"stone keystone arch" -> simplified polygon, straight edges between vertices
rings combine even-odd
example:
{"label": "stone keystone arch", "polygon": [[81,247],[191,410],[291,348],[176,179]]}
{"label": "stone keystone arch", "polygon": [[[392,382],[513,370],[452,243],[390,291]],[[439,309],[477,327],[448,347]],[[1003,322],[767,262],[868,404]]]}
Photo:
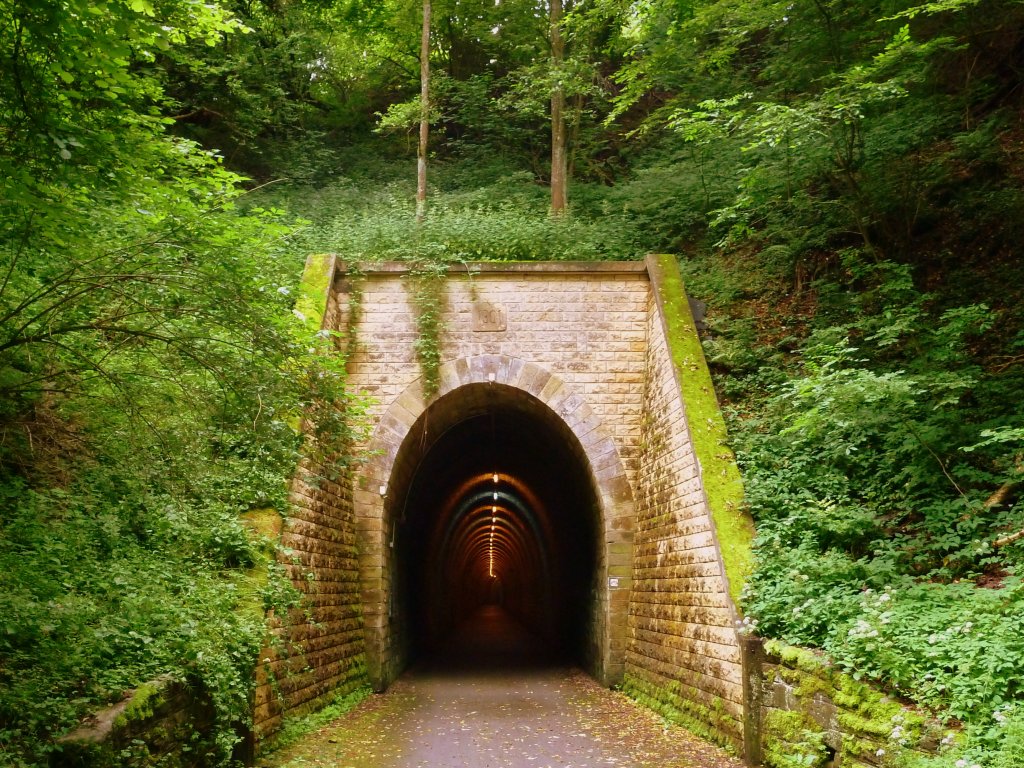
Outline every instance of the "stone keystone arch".
{"label": "stone keystone arch", "polygon": [[367,665],[372,685],[378,690],[385,688],[400,671],[389,626],[395,564],[391,562],[389,545],[394,523],[388,488],[394,481],[395,463],[414,426],[434,403],[472,384],[514,389],[520,397],[535,399],[560,419],[576,439],[598,501],[600,549],[597,566],[603,590],[596,605],[601,636],[596,639],[599,650],[595,674],[606,686],[622,681],[633,554],[634,503],[630,483],[615,441],[582,396],[548,369],[517,357],[499,354],[483,354],[449,361],[440,368],[438,393],[426,402],[419,378],[407,387],[382,414],[367,445],[370,459],[359,474],[353,499],[358,538]]}

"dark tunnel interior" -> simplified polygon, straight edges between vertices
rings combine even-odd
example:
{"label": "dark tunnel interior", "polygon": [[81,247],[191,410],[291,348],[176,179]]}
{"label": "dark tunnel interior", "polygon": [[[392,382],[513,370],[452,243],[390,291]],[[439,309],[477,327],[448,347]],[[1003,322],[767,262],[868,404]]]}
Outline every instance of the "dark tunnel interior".
{"label": "dark tunnel interior", "polygon": [[414,425],[398,455],[393,476],[401,486],[392,489],[394,529],[391,545],[396,588],[390,614],[406,664],[442,647],[452,631],[483,608],[499,606],[536,637],[552,653],[589,667],[595,652],[592,628],[597,594],[598,504],[580,443],[560,418],[544,404],[522,391],[496,384],[473,384],[458,389],[435,402]]}

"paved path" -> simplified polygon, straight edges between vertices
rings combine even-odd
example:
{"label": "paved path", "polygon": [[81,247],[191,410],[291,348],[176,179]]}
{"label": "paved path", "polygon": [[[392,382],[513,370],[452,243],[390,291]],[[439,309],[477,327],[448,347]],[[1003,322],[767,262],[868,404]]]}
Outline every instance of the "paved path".
{"label": "paved path", "polygon": [[681,729],[665,726],[659,717],[636,705],[623,695],[603,688],[578,669],[561,665],[539,653],[536,642],[498,608],[485,609],[461,629],[441,654],[405,675],[384,694],[371,696],[354,710],[294,745],[260,760],[258,765],[276,768],[420,768],[603,768],[607,767],[666,768],[742,768],[742,763]]}

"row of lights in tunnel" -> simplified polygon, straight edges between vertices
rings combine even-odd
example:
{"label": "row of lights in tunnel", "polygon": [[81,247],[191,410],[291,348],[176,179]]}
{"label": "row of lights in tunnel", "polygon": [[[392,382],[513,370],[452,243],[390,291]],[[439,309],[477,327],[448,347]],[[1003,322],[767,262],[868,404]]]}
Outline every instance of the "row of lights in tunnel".
{"label": "row of lights in tunnel", "polygon": [[[489,540],[489,546],[488,550],[489,560],[489,578],[495,578],[494,568],[495,546],[495,537],[497,517],[497,507],[495,503],[492,507],[492,513]],[[383,484],[379,486],[379,493],[382,498],[386,496],[387,490],[387,486]],[[499,482],[499,474],[495,471],[491,477],[496,486]],[[493,491],[493,501],[497,503],[498,497],[498,490]],[[389,546],[394,546],[393,540]]]}
{"label": "row of lights in tunnel", "polygon": [[[497,508],[496,504],[492,506],[492,512],[489,545],[489,576],[495,579],[494,566],[494,543],[497,514]],[[492,477],[495,486],[499,481],[499,475],[495,471]],[[496,489],[493,494],[493,499],[496,503],[498,499],[498,493]]]}

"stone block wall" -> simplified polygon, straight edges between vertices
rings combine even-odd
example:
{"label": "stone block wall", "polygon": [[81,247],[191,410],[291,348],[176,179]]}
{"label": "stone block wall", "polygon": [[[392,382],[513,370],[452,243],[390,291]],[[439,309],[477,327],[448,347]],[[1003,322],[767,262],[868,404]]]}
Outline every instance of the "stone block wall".
{"label": "stone block wall", "polygon": [[[453,269],[445,284],[440,323],[443,333],[440,342],[441,363],[492,355],[527,361],[552,374],[586,402],[612,433],[632,482],[639,428],[645,359],[648,282],[642,263],[472,264],[467,271]],[[368,265],[361,280],[357,347],[349,362],[351,386],[376,398],[370,419],[380,419],[388,409],[421,376],[413,344],[419,336],[404,264]],[[334,305],[346,307],[353,280],[336,281]],[[488,308],[495,313],[496,323],[483,322]]]}
{"label": "stone block wall", "polygon": [[280,540],[283,564],[293,584],[302,592],[302,603],[285,617],[271,617],[271,643],[263,650],[258,663],[254,713],[254,729],[257,742],[265,740],[281,727],[285,717],[300,715],[316,709],[366,683],[365,652],[351,487],[349,477],[337,477],[305,460],[293,482],[291,514],[285,520]]}
{"label": "stone block wall", "polygon": [[774,768],[785,768],[798,764],[816,768],[871,768],[902,763],[908,752],[931,753],[937,749],[944,735],[939,724],[866,684],[855,680],[835,668],[822,656],[810,651],[769,641],[767,652],[758,640],[752,638],[749,665],[752,723],[756,730],[756,744],[749,761]]}
{"label": "stone block wall", "polygon": [[167,768],[203,768],[217,764],[212,733],[214,713],[210,698],[201,690],[164,677],[138,687],[128,698],[97,713],[88,725],[83,725],[60,740],[60,749],[51,755],[50,764],[54,768],[139,768],[158,764]]}
{"label": "stone block wall", "polygon": [[[624,619],[632,553],[628,545],[632,532],[631,490],[635,477],[644,376],[649,283],[643,263],[483,263],[451,268],[440,303],[441,396],[471,382],[487,382],[491,372],[496,382],[517,388],[556,410],[581,440],[599,488],[609,487],[604,551],[598,555],[598,569],[619,579],[619,589],[605,597],[603,614]],[[384,687],[401,665],[401,613],[394,610],[394,569],[388,545],[392,522],[379,488],[401,485],[401,478],[390,477],[403,441],[425,407],[414,343],[419,338],[406,264],[364,265],[359,283],[360,301],[356,346],[349,360],[350,385],[376,399],[369,417],[377,425],[371,442],[371,458],[357,476],[354,496],[362,562],[364,609],[368,641],[379,650],[369,663],[376,687]],[[602,675],[612,682],[622,677],[622,637],[616,649],[604,648],[610,659]],[[336,304],[346,307],[354,282],[336,282]],[[607,590],[603,580],[594,590]]]}
{"label": "stone block wall", "polygon": [[626,690],[641,701],[702,735],[741,750],[743,739],[743,676],[733,608],[723,570],[713,522],[704,493],[700,467],[688,429],[686,409],[670,351],[663,308],[652,291],[647,318],[647,358],[636,504],[635,556],[626,659]]}
{"label": "stone block wall", "polygon": [[[271,739],[287,717],[297,716],[316,709],[366,683],[365,652],[351,474],[308,457],[301,462],[291,484],[291,507],[280,532],[281,564],[302,596],[302,603],[287,616],[269,616],[271,639],[257,663],[254,708],[254,742],[258,745]],[[346,329],[349,307],[338,302],[338,293],[331,289],[339,278],[333,256],[311,256],[306,265],[300,307],[315,328]],[[337,351],[343,351],[346,338],[336,338]]]}

